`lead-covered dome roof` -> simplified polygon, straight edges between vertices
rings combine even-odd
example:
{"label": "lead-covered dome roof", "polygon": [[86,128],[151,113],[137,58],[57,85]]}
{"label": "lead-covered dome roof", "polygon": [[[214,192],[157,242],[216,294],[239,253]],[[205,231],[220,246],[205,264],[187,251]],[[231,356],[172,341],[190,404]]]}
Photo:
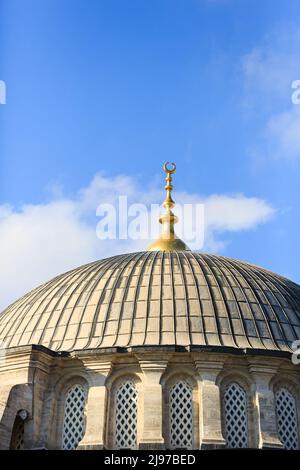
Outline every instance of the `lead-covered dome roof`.
{"label": "lead-covered dome roof", "polygon": [[78,349],[170,345],[190,347],[201,346],[244,348],[289,351],[292,342],[300,337],[300,286],[274,273],[247,263],[219,256],[194,253],[189,251],[175,252],[142,252],[117,256],[94,262],[58,276],[27,294],[6,309],[0,316],[0,340],[8,347],[36,344],[45,346],[55,351],[70,351]]}

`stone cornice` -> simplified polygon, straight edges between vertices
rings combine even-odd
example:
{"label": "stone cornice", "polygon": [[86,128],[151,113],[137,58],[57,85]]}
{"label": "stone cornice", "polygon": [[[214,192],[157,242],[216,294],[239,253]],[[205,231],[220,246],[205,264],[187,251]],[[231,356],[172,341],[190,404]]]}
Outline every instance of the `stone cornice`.
{"label": "stone cornice", "polygon": [[112,362],[111,357],[104,357],[99,354],[85,354],[83,350],[82,352],[76,352],[72,353],[72,358],[80,360],[83,366],[91,371],[108,375],[111,371],[113,366]]}
{"label": "stone cornice", "polygon": [[51,351],[46,348],[41,347],[29,346],[24,347],[9,348],[5,350],[5,354],[0,358],[0,374],[11,372],[15,373],[22,372],[26,374],[29,378],[33,369],[39,369],[45,373],[49,373],[50,368],[53,362],[55,355],[53,355]]}
{"label": "stone cornice", "polygon": [[217,377],[223,369],[224,365],[224,361],[215,361],[211,360],[209,361],[197,360],[197,358],[194,362],[198,374],[201,378],[203,380],[215,381]]}
{"label": "stone cornice", "polygon": [[136,359],[137,359],[142,370],[165,370],[171,357],[169,354],[164,354],[160,352],[155,353],[154,351],[151,355],[138,353],[139,354],[135,354]]}

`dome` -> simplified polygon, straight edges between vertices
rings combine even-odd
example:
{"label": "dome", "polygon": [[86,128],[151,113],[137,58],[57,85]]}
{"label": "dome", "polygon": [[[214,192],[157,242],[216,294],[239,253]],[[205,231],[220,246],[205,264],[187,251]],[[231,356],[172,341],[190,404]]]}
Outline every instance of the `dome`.
{"label": "dome", "polygon": [[119,255],[90,263],[58,276],[19,299],[0,314],[0,449],[165,450],[238,448],[299,449],[300,386],[298,365],[291,359],[293,342],[300,337],[300,286],[281,276],[251,264],[220,256],[193,252],[175,233],[176,216],[173,212],[172,179],[176,166],[169,167],[167,162],[164,166],[166,181],[165,213],[158,218],[162,226],[161,236],[149,246],[148,251]]}
{"label": "dome", "polygon": [[291,351],[291,343],[300,336],[300,286],[274,273],[248,263],[214,255],[202,254],[189,251],[169,252],[148,251],[116,256],[88,264],[58,276],[27,294],[7,308],[0,316],[0,339],[6,347],[23,346],[33,344],[42,345],[54,351],[68,351],[86,349],[143,347],[175,346],[188,349],[207,348],[219,351],[223,348],[278,351]]}

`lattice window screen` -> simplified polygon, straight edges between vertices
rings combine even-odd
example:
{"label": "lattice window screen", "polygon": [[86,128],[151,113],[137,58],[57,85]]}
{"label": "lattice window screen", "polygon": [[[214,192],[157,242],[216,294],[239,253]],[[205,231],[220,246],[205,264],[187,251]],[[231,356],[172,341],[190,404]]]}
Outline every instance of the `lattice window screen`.
{"label": "lattice window screen", "polygon": [[276,408],[277,424],[278,433],[280,441],[284,444],[285,448],[291,450],[298,449],[299,445],[298,436],[298,425],[296,404],[294,396],[285,388],[280,388],[275,395]]}
{"label": "lattice window screen", "polygon": [[180,448],[189,449],[193,449],[193,408],[192,387],[184,381],[179,381],[174,384],[170,391],[169,415],[170,443],[170,447],[173,449]]}
{"label": "lattice window screen", "polygon": [[24,448],[24,421],[18,416],[17,415],[13,428],[12,437],[10,447],[11,450],[23,450]]}
{"label": "lattice window screen", "polygon": [[225,425],[226,443],[228,448],[247,448],[248,446],[247,400],[245,391],[238,383],[231,383],[226,387],[224,395]]}
{"label": "lattice window screen", "polygon": [[65,450],[71,450],[76,449],[84,434],[85,428],[84,411],[87,393],[84,387],[78,384],[76,384],[69,389],[66,395],[65,402],[64,420],[63,429],[63,435],[62,448]]}
{"label": "lattice window screen", "polygon": [[115,445],[117,449],[123,449],[128,448],[133,449],[137,449],[137,415],[138,411],[137,406],[138,393],[134,382],[129,380],[120,385],[116,391],[115,402]]}

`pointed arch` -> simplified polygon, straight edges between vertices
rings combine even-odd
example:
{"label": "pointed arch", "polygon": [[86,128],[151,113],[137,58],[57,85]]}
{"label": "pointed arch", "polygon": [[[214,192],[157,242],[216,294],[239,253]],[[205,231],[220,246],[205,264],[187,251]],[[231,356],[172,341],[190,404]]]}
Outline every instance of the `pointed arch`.
{"label": "pointed arch", "polygon": [[138,407],[138,391],[134,380],[127,379],[120,383],[115,393],[115,435],[114,437],[116,449],[137,449],[138,444],[137,439],[137,429]]}
{"label": "pointed arch", "polygon": [[224,417],[225,421],[224,426],[225,432],[226,446],[229,448],[248,448],[248,427],[247,404],[247,395],[245,389],[237,382],[234,381],[227,384],[223,391],[223,395]]}
{"label": "pointed arch", "polygon": [[175,382],[170,389],[169,394],[169,429],[170,449],[194,449],[194,420],[193,397],[193,389],[187,381],[182,379]]}
{"label": "pointed arch", "polygon": [[77,448],[84,435],[85,429],[85,406],[87,395],[87,391],[85,387],[79,383],[74,383],[67,391],[65,396],[64,415],[62,439],[62,450],[72,450]]}
{"label": "pointed arch", "polygon": [[282,386],[276,390],[275,395],[276,418],[277,424],[278,435],[280,440],[286,449],[290,450],[294,450],[299,448],[298,424],[296,400],[293,394],[287,387]]}

